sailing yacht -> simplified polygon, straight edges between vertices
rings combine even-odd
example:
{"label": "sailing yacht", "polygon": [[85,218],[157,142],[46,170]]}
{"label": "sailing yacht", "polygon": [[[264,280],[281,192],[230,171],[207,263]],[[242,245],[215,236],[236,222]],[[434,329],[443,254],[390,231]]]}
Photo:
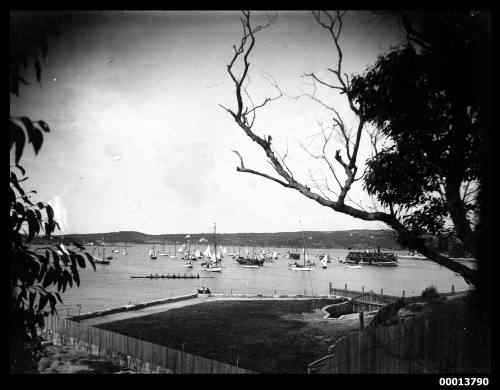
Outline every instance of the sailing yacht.
{"label": "sailing yacht", "polygon": [[177,249],[176,246],[176,241],[174,241],[174,250],[173,255],[168,256],[171,258],[176,258]]}
{"label": "sailing yacht", "polygon": [[256,268],[261,267],[263,266],[265,262],[265,258],[260,259],[256,257],[255,251],[255,247],[254,250],[252,258],[251,256],[250,258],[248,248],[245,248],[245,257],[241,256],[236,256],[236,261],[240,264],[245,268]]}
{"label": "sailing yacht", "polygon": [[221,258],[221,253],[217,253],[216,236],[216,225],[214,222],[214,231],[213,238],[214,252],[212,255],[211,250],[209,245],[206,250],[204,254],[208,254],[209,259],[208,262],[202,264],[206,265],[205,271],[212,272],[221,272],[222,268],[219,264],[219,262]]}
{"label": "sailing yacht", "polygon": [[110,256],[106,257],[105,254],[104,242],[103,240],[102,253],[102,258],[101,258],[94,256],[93,257],[95,263],[100,264],[110,264],[110,260],[112,259],[112,256]]}
{"label": "sailing yacht", "polygon": [[154,247],[150,250],[149,257],[150,255],[150,259],[157,259],[157,257]]}
{"label": "sailing yacht", "polygon": [[164,246],[164,239],[162,242],[162,250],[159,254],[158,252],[158,256],[166,256],[169,254],[165,253]]}
{"label": "sailing yacht", "polygon": [[296,262],[293,264],[289,264],[289,268],[293,270],[306,271],[311,271],[312,269],[311,265],[313,265],[309,262],[308,257],[306,251],[306,246],[305,235],[303,231],[302,230],[303,236],[303,253],[304,263],[300,264]]}
{"label": "sailing yacht", "polygon": [[330,255],[326,254],[322,256],[320,260],[321,264],[322,264],[322,268],[325,269],[327,268],[327,265],[329,256]]}

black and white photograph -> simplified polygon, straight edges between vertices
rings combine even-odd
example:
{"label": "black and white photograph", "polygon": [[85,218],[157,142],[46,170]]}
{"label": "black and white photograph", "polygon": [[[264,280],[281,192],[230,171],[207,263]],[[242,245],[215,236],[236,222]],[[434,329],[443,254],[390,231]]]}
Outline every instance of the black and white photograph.
{"label": "black and white photograph", "polygon": [[489,386],[491,370],[491,327],[490,178],[491,11],[487,10],[68,10],[9,10],[10,165],[9,216],[9,374],[234,374],[317,375],[401,374],[432,378],[434,386]]}

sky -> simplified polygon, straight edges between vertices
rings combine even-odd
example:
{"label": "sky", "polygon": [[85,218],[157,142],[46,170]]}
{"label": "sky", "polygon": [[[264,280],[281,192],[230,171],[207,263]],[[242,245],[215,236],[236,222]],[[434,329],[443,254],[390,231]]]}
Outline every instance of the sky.
{"label": "sky", "polygon": [[[262,177],[236,171],[240,159],[230,150],[239,150],[247,167],[273,175],[263,150],[249,139],[220,105],[236,110],[234,86],[226,68],[242,33],[239,11],[78,11],[57,37],[50,37],[48,54],[42,67],[42,83],[36,83],[33,72],[25,74],[30,86],[20,85],[20,97],[11,95],[11,115],[25,115],[33,120],[44,119],[51,128],[38,155],[27,147],[20,163],[27,171],[26,190],[36,189],[38,200],[52,204],[61,228],[59,234],[107,232],[131,230],[154,234],[210,232],[215,221],[220,233],[314,230],[384,229],[383,223],[364,221],[336,212]],[[253,129],[257,135],[272,135],[274,147],[282,153],[288,148],[287,162],[297,180],[312,187],[310,177],[319,178],[328,168],[310,157],[299,145],[299,141],[317,151],[317,139],[310,137],[320,130],[318,122],[329,123],[329,113],[317,103],[299,95],[311,90],[310,81],[302,74],[313,72],[328,81],[328,68],[336,65],[337,57],[328,33],[317,24],[309,12],[296,11],[252,12],[252,23],[264,23],[269,15],[278,15],[273,25],[256,33],[256,43],[250,58],[248,91],[255,103],[277,93],[266,78],[273,77],[284,96],[259,110]],[[344,56],[343,70],[350,75],[362,72],[375,63],[377,56],[400,41],[402,35],[393,20],[371,21],[370,14],[354,11],[347,14],[341,39]],[[348,124],[353,121],[344,97],[326,91],[320,96],[336,106]],[[359,182],[350,193],[353,200],[368,201]],[[360,153],[360,170],[370,150],[364,141]]]}

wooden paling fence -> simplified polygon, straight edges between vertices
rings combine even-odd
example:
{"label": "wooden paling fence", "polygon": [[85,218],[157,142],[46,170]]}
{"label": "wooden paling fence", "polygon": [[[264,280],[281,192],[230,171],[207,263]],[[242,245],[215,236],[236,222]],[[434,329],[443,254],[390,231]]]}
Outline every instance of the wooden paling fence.
{"label": "wooden paling fence", "polygon": [[341,338],[329,349],[330,354],[310,364],[308,368],[308,373],[346,373],[350,374],[371,373],[458,373],[467,371],[467,350],[466,331],[459,325],[456,315],[448,315],[437,319],[401,320],[398,324],[359,331]]}
{"label": "wooden paling fence", "polygon": [[114,354],[120,354],[126,358],[128,356],[135,359],[167,369],[174,373],[185,374],[196,374],[200,373],[213,374],[233,374],[254,373],[251,371],[247,370],[221,362],[201,357],[163,346],[94,327],[86,324],[72,321],[56,316],[50,316],[45,319],[45,328],[55,333],[76,339],[95,346]]}
{"label": "wooden paling fence", "polygon": [[[333,288],[330,281],[329,290],[330,295],[334,295],[343,296],[343,297],[357,299],[364,302],[368,302],[384,304],[389,304],[394,303],[402,298],[406,300],[410,300],[420,298],[420,293],[416,296],[406,296],[404,289],[400,296],[385,294],[382,288],[379,293],[372,291],[365,291],[363,286],[361,291],[355,290],[351,290],[347,289],[347,284],[344,285],[344,288]],[[467,293],[467,291],[455,291],[454,285],[451,286],[451,291],[447,293],[440,293],[439,295],[445,297],[459,295],[463,295]]]}

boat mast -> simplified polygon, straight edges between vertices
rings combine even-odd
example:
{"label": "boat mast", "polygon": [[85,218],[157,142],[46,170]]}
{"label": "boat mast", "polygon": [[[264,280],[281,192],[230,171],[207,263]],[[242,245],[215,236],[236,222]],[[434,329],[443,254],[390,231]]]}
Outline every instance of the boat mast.
{"label": "boat mast", "polygon": [[304,266],[306,266],[306,247],[305,234],[302,227],[301,221],[299,219],[299,223],[301,227],[303,238],[303,248]]}
{"label": "boat mast", "polygon": [[214,221],[214,231],[213,238],[214,248],[215,264],[216,262],[215,266],[217,267],[217,260],[218,262],[216,251],[217,253],[216,242],[216,224]]}

